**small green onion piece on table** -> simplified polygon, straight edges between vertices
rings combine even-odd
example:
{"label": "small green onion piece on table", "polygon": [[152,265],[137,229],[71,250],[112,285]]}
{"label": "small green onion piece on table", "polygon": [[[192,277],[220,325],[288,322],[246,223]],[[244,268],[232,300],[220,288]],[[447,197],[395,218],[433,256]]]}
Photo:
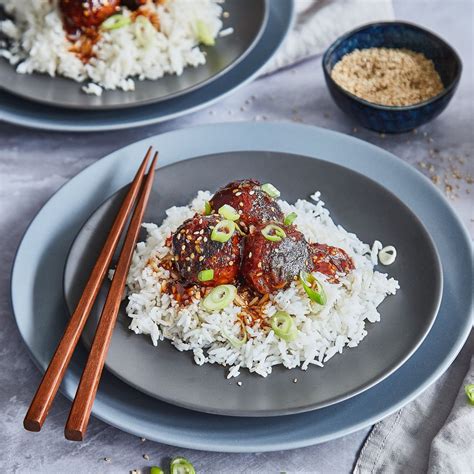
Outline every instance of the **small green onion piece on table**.
{"label": "small green onion piece on table", "polygon": [[474,405],[474,384],[469,384],[465,386],[465,392],[468,399],[471,404]]}
{"label": "small green onion piece on table", "polygon": [[276,336],[288,342],[290,342],[296,339],[297,333],[297,329],[294,320],[287,312],[283,311],[278,311],[270,318],[271,326]]}
{"label": "small green onion piece on table", "polygon": [[226,204],[219,208],[218,212],[223,218],[231,221],[235,221],[239,219],[240,215],[238,213],[232,206]]}
{"label": "small green onion piece on table", "polygon": [[130,18],[125,16],[121,14],[115,14],[106,19],[101,25],[101,29],[106,30],[112,30],[119,29],[126,26],[130,24],[131,22]]}
{"label": "small green onion piece on table", "polygon": [[204,208],[204,215],[210,215],[212,213],[212,209],[211,205],[209,201],[205,201]]}
{"label": "small green onion piece on table", "polygon": [[299,277],[304,289],[311,300],[316,302],[321,305],[327,304],[327,297],[325,291],[318,279],[310,273],[301,270]]}
{"label": "small green onion piece on table", "polygon": [[231,238],[234,233],[236,229],[236,225],[233,221],[225,219],[221,221],[216,225],[212,231],[211,236],[211,240],[223,243],[227,242]]}
{"label": "small green onion piece on table", "polygon": [[274,186],[270,183],[266,183],[261,186],[262,191],[263,191],[271,197],[274,198],[278,198],[280,195],[280,191]]}
{"label": "small green onion piece on table", "polygon": [[197,37],[199,42],[207,46],[212,46],[215,44],[215,40],[210,31],[209,30],[208,26],[201,20],[197,20],[196,25]]}
{"label": "small green onion piece on table", "polygon": [[295,212],[291,212],[286,216],[284,220],[284,224],[288,226],[292,224],[297,217],[297,215]]}
{"label": "small green onion piece on table", "polygon": [[157,466],[152,466],[150,469],[150,474],[164,474],[164,470]]}
{"label": "small green onion piece on table", "polygon": [[214,276],[214,270],[212,269],[207,269],[200,271],[198,274],[198,280],[202,282],[213,280]]}
{"label": "small green onion piece on table", "polygon": [[212,289],[206,297],[202,301],[202,306],[208,311],[215,311],[223,309],[233,302],[234,299],[237,294],[237,288],[233,285],[228,284],[226,285],[220,285]]}
{"label": "small green onion piece on table", "polygon": [[245,332],[243,337],[240,339],[237,338],[224,332],[223,334],[224,336],[234,348],[239,348],[244,345],[247,341],[247,332]]}
{"label": "small green onion piece on table", "polygon": [[170,468],[170,474],[195,474],[195,470],[192,464],[186,459],[182,457],[176,457],[171,461]]}
{"label": "small green onion piece on table", "polygon": [[261,231],[262,235],[268,240],[274,242],[278,242],[286,238],[286,234],[282,228],[274,224],[268,224],[268,225],[264,227]]}

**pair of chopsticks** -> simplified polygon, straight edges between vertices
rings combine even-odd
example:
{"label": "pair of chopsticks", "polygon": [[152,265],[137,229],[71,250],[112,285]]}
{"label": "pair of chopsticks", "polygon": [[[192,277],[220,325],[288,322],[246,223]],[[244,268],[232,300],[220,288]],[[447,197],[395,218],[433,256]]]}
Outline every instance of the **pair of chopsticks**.
{"label": "pair of chopsticks", "polygon": [[89,355],[76,392],[65,428],[65,438],[81,442],[84,438],[117,317],[133,253],[143,217],[148,201],[154,178],[158,152],[155,153],[147,175],[144,175],[153,150],[150,146],[118,213],[97,261],[90,275],[80,299],[38,388],[24,420],[25,429],[31,431],[40,431],[58,390],[86,322],[108,270],[112,259],[129,216],[138,198],[138,202],[133,212],[118,262],[93,340]]}

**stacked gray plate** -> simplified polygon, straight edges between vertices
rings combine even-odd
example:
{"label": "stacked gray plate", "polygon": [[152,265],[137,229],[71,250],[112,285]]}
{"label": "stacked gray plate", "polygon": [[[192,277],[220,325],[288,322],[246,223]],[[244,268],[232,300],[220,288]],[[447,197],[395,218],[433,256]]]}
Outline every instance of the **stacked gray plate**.
{"label": "stacked gray plate", "polygon": [[253,78],[272,56],[284,38],[292,21],[293,11],[293,0],[274,2],[267,0],[225,0],[225,10],[230,14],[224,18],[224,29],[232,27],[235,33],[218,39],[215,46],[206,48],[207,63],[197,68],[187,68],[181,76],[168,76],[156,81],[138,81],[134,92],[106,91],[101,97],[91,96],[81,92],[80,84],[63,78],[54,78],[44,75],[18,75],[5,60],[0,60],[0,113],[0,120],[43,129],[77,131],[93,131],[126,128],[164,121],[204,107],[233,91]]}

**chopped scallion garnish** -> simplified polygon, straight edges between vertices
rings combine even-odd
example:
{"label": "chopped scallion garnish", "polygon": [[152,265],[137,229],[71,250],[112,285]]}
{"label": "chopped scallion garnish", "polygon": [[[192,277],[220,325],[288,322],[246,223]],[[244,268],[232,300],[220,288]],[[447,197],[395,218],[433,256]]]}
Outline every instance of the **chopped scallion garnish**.
{"label": "chopped scallion garnish", "polygon": [[170,474],[195,474],[195,470],[192,464],[186,459],[182,457],[176,457],[171,461],[170,468]]}
{"label": "chopped scallion garnish", "polygon": [[293,341],[297,336],[297,329],[294,320],[287,312],[283,311],[279,311],[273,315],[270,320],[272,328],[276,336],[288,342]]}
{"label": "chopped scallion garnish", "polygon": [[238,213],[232,206],[226,204],[219,208],[218,213],[225,219],[227,219],[231,221],[235,221],[239,219],[240,215]]}
{"label": "chopped scallion garnish", "polygon": [[197,37],[199,42],[207,46],[212,46],[215,44],[215,40],[210,31],[207,25],[201,20],[197,20],[196,25]]}
{"label": "chopped scallion garnish", "polygon": [[222,220],[217,224],[212,231],[211,236],[211,240],[223,243],[227,242],[231,238],[234,233],[236,229],[236,225],[233,221],[229,220]]}
{"label": "chopped scallion garnish", "polygon": [[465,392],[467,396],[470,403],[474,405],[474,384],[469,384],[465,386]]}
{"label": "chopped scallion garnish", "polygon": [[311,300],[316,302],[321,305],[326,304],[327,300],[326,294],[320,282],[310,273],[301,270],[299,277],[303,287]]}
{"label": "chopped scallion garnish", "polygon": [[203,307],[208,311],[215,311],[220,310],[228,306],[234,299],[237,294],[237,288],[233,285],[219,285],[211,290],[202,302]]}
{"label": "chopped scallion garnish", "polygon": [[274,186],[270,183],[266,183],[261,186],[262,191],[263,191],[273,198],[278,198],[280,195],[280,191]]}
{"label": "chopped scallion garnish", "polygon": [[121,28],[126,26],[130,24],[131,22],[130,18],[122,14],[115,14],[106,19],[101,25],[101,28],[105,30],[113,30]]}
{"label": "chopped scallion garnish", "polygon": [[295,212],[291,212],[286,216],[284,220],[284,224],[289,226],[290,225],[292,224],[297,217],[297,215]]}
{"label": "chopped scallion garnish", "polygon": [[212,209],[211,205],[209,201],[205,201],[204,208],[204,215],[210,215],[212,213]]}
{"label": "chopped scallion garnish", "polygon": [[205,269],[207,270],[203,270],[198,273],[198,280],[202,282],[213,280],[214,276],[214,270],[212,269]]}
{"label": "chopped scallion garnish", "polygon": [[262,235],[268,240],[274,242],[278,242],[286,238],[286,234],[282,228],[274,224],[268,224],[268,225],[264,227],[261,231]]}

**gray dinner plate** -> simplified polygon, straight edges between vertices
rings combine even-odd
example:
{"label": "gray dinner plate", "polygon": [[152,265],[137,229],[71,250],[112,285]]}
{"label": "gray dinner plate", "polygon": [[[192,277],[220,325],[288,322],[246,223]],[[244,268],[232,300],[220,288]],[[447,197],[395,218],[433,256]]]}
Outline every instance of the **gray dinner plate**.
{"label": "gray dinner plate", "polygon": [[[368,324],[368,335],[357,348],[348,349],[332,358],[323,368],[312,366],[306,371],[296,369],[288,370],[278,365],[266,379],[241,369],[240,387],[232,380],[226,380],[227,368],[215,365],[196,366],[190,352],[178,352],[167,340],[153,347],[149,336],[135,334],[126,328],[130,321],[122,307],[106,362],[107,368],[125,382],[147,394],[176,405],[208,413],[239,416],[270,416],[291,414],[321,408],[344,400],[372,387],[392,373],[410,357],[425,338],[435,319],[439,307],[442,290],[441,266],[435,246],[421,222],[396,196],[374,181],[345,167],[313,158],[285,153],[257,151],[202,156],[163,167],[158,172],[144,221],[160,223],[165,216],[165,209],[175,205],[185,205],[201,189],[215,190],[224,183],[239,178],[250,177],[273,183],[281,190],[283,198],[291,202],[304,198],[319,190],[336,223],[357,234],[363,241],[372,243],[376,238],[397,248],[398,257],[393,266],[378,268],[399,280],[401,288],[395,296],[390,296],[380,305],[381,323]],[[90,270],[96,260],[127,189],[122,188],[96,210],[77,236],[68,257],[65,270],[65,294],[70,311],[79,298]],[[85,330],[84,342],[90,345],[106,293],[104,288]]]}
{"label": "gray dinner plate", "polygon": [[186,68],[181,76],[167,75],[157,80],[135,81],[136,87],[134,91],[106,91],[99,97],[87,94],[81,90],[82,84],[69,79],[36,73],[29,75],[17,74],[14,67],[5,60],[0,58],[0,87],[12,94],[40,103],[57,107],[85,110],[103,110],[132,107],[156,103],[179,96],[203,87],[232,69],[250,53],[263,33],[268,17],[268,0],[226,0],[223,9],[229,13],[228,18],[223,18],[223,29],[234,27],[234,33],[217,39],[214,47],[202,47],[206,55],[206,64],[195,68],[191,67]]}

